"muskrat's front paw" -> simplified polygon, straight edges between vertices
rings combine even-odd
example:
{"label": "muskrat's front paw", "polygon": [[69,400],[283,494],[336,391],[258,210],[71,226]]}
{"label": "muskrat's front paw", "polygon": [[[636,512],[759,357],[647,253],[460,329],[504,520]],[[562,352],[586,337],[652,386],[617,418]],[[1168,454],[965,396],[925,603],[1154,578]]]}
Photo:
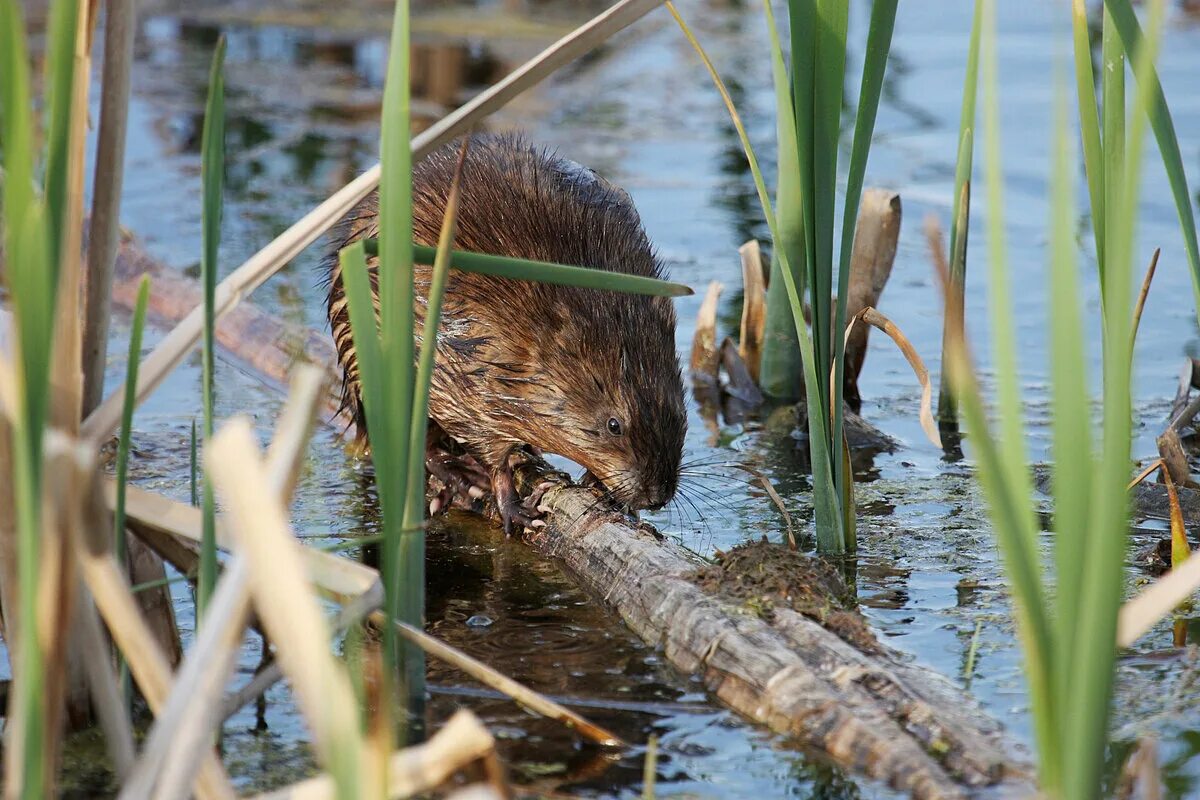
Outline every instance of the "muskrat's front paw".
{"label": "muskrat's front paw", "polygon": [[430,514],[434,515],[450,507],[457,496],[477,500],[485,497],[491,485],[488,475],[470,455],[454,455],[437,448],[429,448],[426,453],[426,467],[430,474],[435,477],[443,484],[443,488],[430,502]]}
{"label": "muskrat's front paw", "polygon": [[540,514],[535,510],[531,510],[514,494],[504,501],[498,503],[498,508],[506,535],[511,535],[527,528],[534,529],[541,527],[545,527],[546,523],[539,518]]}

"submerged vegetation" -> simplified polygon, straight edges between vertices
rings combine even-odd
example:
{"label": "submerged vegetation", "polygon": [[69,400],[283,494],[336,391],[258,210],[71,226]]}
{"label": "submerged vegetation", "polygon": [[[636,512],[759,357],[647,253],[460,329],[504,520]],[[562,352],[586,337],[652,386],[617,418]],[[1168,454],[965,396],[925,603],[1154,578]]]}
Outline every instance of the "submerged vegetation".
{"label": "submerged vegetation", "polygon": [[[481,579],[473,565],[461,576],[427,575],[429,394],[451,271],[625,293],[685,297],[684,284],[600,270],[454,249],[469,138],[464,136],[436,248],[413,243],[413,161],[476,126],[484,116],[658,6],[657,0],[623,0],[414,138],[414,19],[407,0],[395,3],[382,89],[379,162],[222,279],[221,246],[228,163],[224,36],[214,39],[199,144],[200,254],[195,308],[142,359],[143,330],[161,280],[141,276],[133,303],[123,385],[96,406],[84,382],[105,371],[83,339],[106,328],[110,310],[87,280],[113,281],[111,265],[84,264],[83,175],[95,3],[51,2],[39,101],[22,3],[0,0],[1,311],[12,313],[7,349],[0,349],[0,501],[0,580],[3,637],[12,671],[5,721],[5,796],[39,798],[59,789],[67,729],[97,727],[120,795],[223,798],[247,791],[217,743],[234,715],[286,677],[318,773],[272,776],[282,792],[325,797],[511,797],[497,738],[525,739],[523,710],[493,735],[469,710],[436,721],[425,706],[440,693],[530,708],[552,733],[591,760],[557,795],[596,780],[626,744],[607,727],[623,712],[661,717],[675,700],[690,713],[695,686],[594,700],[568,696],[597,667],[571,651],[557,657],[542,687],[568,699],[546,697],[446,642],[427,611],[434,583]],[[851,328],[871,324],[891,335],[922,382],[922,425],[935,443],[929,374],[907,338],[874,308],[851,309],[851,279],[868,163],[903,3],[893,0],[864,3],[866,36],[857,37],[845,0],[761,0],[766,45],[774,98],[775,198],[750,142],[756,128],[730,71],[727,84],[685,17],[699,14],[670,0],[665,6],[705,66],[729,113],[771,241],[771,264],[760,263],[757,246],[742,249],[749,384],[780,403],[797,403],[812,486],[802,513],[822,562],[763,541],[722,552],[706,565],[602,497],[558,485],[544,497],[549,526],[527,532],[520,545],[562,558],[594,597],[547,591],[525,615],[549,620],[520,651],[544,648],[564,606],[616,611],[641,638],[668,645],[614,671],[705,672],[714,697],[848,768],[872,774],[913,795],[998,784],[1033,791],[993,722],[945,687],[923,695],[922,671],[898,656],[858,608],[859,527],[881,518],[857,507],[849,426],[862,424],[847,398]],[[1164,0],[1147,3],[1144,32],[1129,0],[1105,0],[1094,30],[1084,0],[1071,2],[1077,118],[1064,89],[1055,94],[1046,263],[1051,515],[1035,489],[1005,193],[996,0],[975,0],[964,71],[951,196],[949,255],[935,246],[945,328],[939,420],[954,460],[960,412],[966,465],[982,490],[1011,593],[1037,753],[1037,788],[1051,799],[1082,800],[1111,793],[1119,772],[1157,779],[1158,764],[1122,767],[1112,718],[1120,650],[1189,598],[1200,582],[1181,510],[1191,465],[1175,475],[1166,450],[1158,462],[1170,502],[1170,572],[1126,602],[1134,431],[1133,348],[1144,299],[1133,295],[1144,142],[1152,132],[1166,171],[1200,312],[1200,253],[1183,157],[1156,68],[1164,33]],[[289,364],[287,401],[263,451],[248,416],[217,420],[218,325],[225,315],[379,186],[380,231],[339,252],[370,440],[369,469],[354,491],[378,503],[379,532],[317,548],[301,542],[289,517],[315,422],[330,387],[319,368]],[[136,486],[135,410],[199,344],[201,423],[190,438],[191,508]],[[976,369],[965,295],[978,84],[982,89],[985,258],[990,369]],[[692,744],[647,723],[623,759],[645,797],[691,754]],[[1075,177],[1083,164],[1101,304],[1099,381],[1092,380]],[[499,572],[513,569],[498,533],[453,518],[448,524]],[[168,587],[182,579],[195,585],[192,638],[181,649]],[[725,482],[703,497],[724,503],[730,446],[686,464]],[[794,495],[751,466],[734,464],[757,478],[791,530]],[[963,675],[966,690],[994,632],[975,620]],[[482,612],[461,615],[482,642],[505,588],[496,580]],[[248,632],[262,638],[263,661],[235,686]],[[128,74],[104,79],[105,109],[128,102]],[[709,355],[731,373],[747,366],[729,345],[715,346]],[[103,192],[91,214],[98,221],[119,217],[119,198]],[[776,436],[749,411],[736,435]],[[847,78],[858,87],[852,125],[843,131]],[[104,114],[101,135],[123,137],[124,115]],[[850,798],[858,790],[839,772],[821,785]],[[358,561],[333,552],[379,545],[379,558]],[[100,451],[115,433],[114,478],[106,477]],[[448,684],[442,670],[470,675],[487,689]],[[551,474],[535,464],[519,480],[534,487]],[[136,565],[150,560],[163,577],[147,580]],[[805,704],[832,710],[816,724]],[[592,723],[569,705],[605,715]],[[106,168],[119,187],[121,164]],[[959,596],[979,589],[960,579]]]}

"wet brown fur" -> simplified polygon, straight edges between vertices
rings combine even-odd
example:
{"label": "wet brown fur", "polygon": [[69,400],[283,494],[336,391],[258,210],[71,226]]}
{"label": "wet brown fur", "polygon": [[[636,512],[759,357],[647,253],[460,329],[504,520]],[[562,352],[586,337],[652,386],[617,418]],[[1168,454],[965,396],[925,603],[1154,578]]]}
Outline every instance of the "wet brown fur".
{"label": "wet brown fur", "polygon": [[[676,491],[686,424],[682,383],[674,341],[675,317],[670,300],[537,283],[452,271],[447,287],[430,400],[430,417],[494,475],[506,469],[509,454],[522,444],[559,454],[585,466],[620,502],[634,508],[661,507]],[[664,274],[628,195],[589,171],[513,136],[473,136],[463,171],[456,249],[570,264],[655,277]],[[329,316],[345,378],[345,400],[361,430],[365,430],[352,337],[336,257],[337,250],[358,239],[378,234],[378,198],[373,193],[342,222],[326,265],[330,279]],[[435,246],[461,142],[439,149],[414,167],[414,233],[417,243]],[[418,336],[430,268],[416,267]],[[607,428],[610,417],[619,419],[623,433],[614,436]]]}

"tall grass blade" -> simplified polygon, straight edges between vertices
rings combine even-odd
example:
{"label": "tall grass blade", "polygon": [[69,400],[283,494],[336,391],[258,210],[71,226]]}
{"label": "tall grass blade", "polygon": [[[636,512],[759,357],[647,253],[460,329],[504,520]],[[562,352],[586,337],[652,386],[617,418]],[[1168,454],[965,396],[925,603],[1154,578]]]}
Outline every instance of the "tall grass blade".
{"label": "tall grass blade", "polygon": [[1098,263],[1104,263],[1104,222],[1105,218],[1104,155],[1100,131],[1100,113],[1096,97],[1087,6],[1086,0],[1072,0],[1072,17],[1074,60],[1080,126],[1084,159],[1091,209],[1092,225]]}
{"label": "tall grass blade", "polygon": [[1054,638],[1056,671],[1055,690],[1058,697],[1066,697],[1073,676],[1066,666],[1070,664],[1078,632],[1082,574],[1089,544],[1094,466],[1090,401],[1087,378],[1083,320],[1079,302],[1081,292],[1076,255],[1074,178],[1065,113],[1066,99],[1059,96],[1056,111],[1053,172],[1051,178],[1050,253],[1048,295],[1054,304],[1050,316],[1050,369],[1052,381],[1053,485],[1055,541],[1056,597]]}
{"label": "tall grass blade", "polygon": [[[800,185],[800,152],[797,140],[795,107],[792,98],[791,81],[784,58],[771,0],[762,0],[768,31],[776,103],[777,167],[775,208],[779,238],[773,242],[770,279],[768,286],[766,320],[760,370],[760,386],[767,395],[782,401],[795,401],[801,398],[802,360],[790,303],[782,272],[784,261],[793,267],[793,279],[798,283],[798,294],[803,297],[805,289],[803,267],[807,259],[804,238],[804,223]],[[778,251],[783,251],[787,258],[780,258]]]}
{"label": "tall grass blade", "polygon": [[[1106,216],[1103,227],[1105,238],[1103,252],[1110,255],[1115,233],[1110,215],[1116,212],[1124,186],[1123,173],[1125,162],[1125,129],[1126,109],[1125,86],[1125,51],[1106,6],[1102,23],[1102,98],[1101,117],[1103,141],[1103,187]],[[1098,262],[1102,298],[1108,267],[1108,257]]]}
{"label": "tall grass blade", "polygon": [[[1103,776],[1114,668],[1117,624],[1128,535],[1128,494],[1122,491],[1129,474],[1132,418],[1131,389],[1132,368],[1128,346],[1132,329],[1134,239],[1147,111],[1154,99],[1154,84],[1146,80],[1138,81],[1121,171],[1122,183],[1117,192],[1106,186],[1107,196],[1117,202],[1107,207],[1104,291],[1104,405],[1103,442],[1096,476],[1094,512],[1080,585],[1078,634],[1071,662],[1060,667],[1071,672],[1066,712],[1062,717],[1063,764],[1062,785],[1065,796],[1098,796]],[[1133,52],[1135,74],[1145,75],[1153,68],[1163,16],[1163,2],[1156,0],[1150,4],[1151,35]],[[1114,157],[1105,142],[1105,161]]]}
{"label": "tall grass blade", "polygon": [[1174,125],[1153,59],[1142,59],[1138,57],[1144,37],[1129,0],[1105,0],[1106,17],[1110,17],[1119,34],[1125,49],[1133,57],[1134,74],[1139,84],[1146,83],[1146,101],[1145,110],[1156,139],[1178,214],[1189,264],[1192,271],[1194,299],[1197,312],[1200,316],[1200,246],[1198,242],[1196,224],[1180,149]]}
{"label": "tall grass blade", "polygon": [[145,318],[151,279],[145,274],[140,282],[131,325],[125,383],[125,403],[123,409],[121,429],[119,433],[116,463],[116,498],[114,518],[115,544],[115,554],[119,564],[126,564],[125,499],[135,394]]}
{"label": "tall grass blade", "polygon": [[13,425],[13,497],[15,502],[18,599],[11,650],[14,680],[6,722],[6,791],[13,796],[40,798],[50,791],[53,748],[47,737],[59,709],[49,708],[46,655],[38,636],[43,484],[43,435],[49,415],[52,346],[61,251],[68,211],[75,46],[79,7],[67,1],[52,4],[46,67],[46,182],[40,198],[34,189],[34,178],[38,162],[24,23],[19,5],[11,0],[0,0],[0,152],[3,158],[3,237],[7,261],[6,274],[14,320],[17,415]]}
{"label": "tall grass blade", "polygon": [[979,472],[996,524],[1000,545],[1012,582],[1018,622],[1026,656],[1026,672],[1029,683],[1043,778],[1049,788],[1057,785],[1057,731],[1053,684],[1053,655],[1037,545],[1037,528],[1029,501],[1031,491],[1022,418],[1006,246],[1001,155],[995,21],[995,0],[985,0],[982,10],[981,63],[984,98],[984,124],[986,159],[987,235],[989,270],[989,315],[993,325],[994,361],[997,378],[999,432],[993,441],[977,387],[959,394],[965,401],[963,408],[978,454]]}
{"label": "tall grass blade", "polygon": [[62,250],[67,234],[68,219],[67,214],[70,172],[72,125],[71,121],[73,90],[75,46],[80,14],[80,4],[69,0],[51,3],[45,67],[45,112],[46,152],[44,196],[50,240],[49,258],[57,265],[62,261]]}
{"label": "tall grass blade", "polygon": [[[842,234],[839,252],[837,299],[832,331],[845,331],[852,250],[864,179],[894,30],[898,0],[873,0],[848,171],[842,219]],[[840,333],[831,336],[833,379],[831,383],[831,439],[835,447],[843,443],[843,398],[845,363],[845,339]],[[854,551],[852,497],[852,471],[844,467],[850,460],[844,457],[838,460],[835,471],[835,482],[850,501],[843,504],[844,532],[847,539],[847,550]],[[844,71],[846,31],[843,18],[841,57]],[[832,120],[840,120],[840,113],[832,114]],[[829,191],[830,197],[836,197],[836,191]]]}
{"label": "tall grass blade", "polygon": [[[204,325],[202,361],[203,440],[206,446],[213,434],[214,377],[215,365],[215,297],[218,268],[218,255],[223,208],[225,115],[223,66],[225,53],[225,40],[223,36],[218,40],[211,64],[202,138],[202,252],[200,269],[204,295]],[[200,557],[196,598],[198,624],[202,619],[216,582],[217,560],[214,499],[211,481],[205,476],[202,481],[202,500],[204,531]]]}
{"label": "tall grass blade", "polygon": [[[813,192],[805,196],[813,210],[815,262],[810,267],[816,278],[811,284],[812,329],[818,375],[829,375],[833,363],[834,349],[829,301],[833,294],[834,234],[837,175],[844,85],[849,4],[842,0],[816,0],[814,68],[811,78],[813,86],[812,127],[812,164]],[[840,416],[831,403],[829,385],[823,381],[820,387],[821,405],[835,419]],[[837,327],[839,334],[845,327]],[[857,214],[857,207],[850,213]]]}
{"label": "tall grass blade", "polygon": [[[970,200],[976,132],[976,117],[982,0],[975,0],[963,88],[963,95],[960,119],[949,247],[950,251],[948,296],[945,301],[949,304],[954,304],[959,315],[963,314]],[[944,369],[940,378],[938,409],[939,425],[950,432],[957,428],[957,410],[954,392]],[[943,361],[947,348],[948,328],[943,329]]]}
{"label": "tall grass blade", "polygon": [[[464,251],[450,250],[449,255],[449,266],[462,271],[492,275],[511,279],[645,295],[674,297],[691,295],[694,291],[688,286],[663,280],[598,269]],[[415,263],[432,265],[436,263],[438,248],[413,244],[413,254]],[[369,238],[362,240],[367,255],[378,254],[378,239]]]}

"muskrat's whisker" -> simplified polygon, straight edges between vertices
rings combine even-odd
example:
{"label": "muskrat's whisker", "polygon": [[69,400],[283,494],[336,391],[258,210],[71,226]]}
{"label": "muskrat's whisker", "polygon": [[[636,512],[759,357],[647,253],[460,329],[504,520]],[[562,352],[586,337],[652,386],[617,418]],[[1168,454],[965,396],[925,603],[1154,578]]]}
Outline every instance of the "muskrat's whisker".
{"label": "muskrat's whisker", "polygon": [[704,504],[717,507],[731,514],[736,514],[738,505],[714,489],[696,485],[680,486],[680,493],[689,499],[696,496]]}

